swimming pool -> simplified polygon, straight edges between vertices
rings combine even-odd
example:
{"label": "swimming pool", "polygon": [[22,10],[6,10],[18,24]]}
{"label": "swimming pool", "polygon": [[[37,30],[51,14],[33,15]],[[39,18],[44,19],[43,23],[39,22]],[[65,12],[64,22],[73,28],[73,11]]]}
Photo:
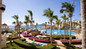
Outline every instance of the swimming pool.
{"label": "swimming pool", "polygon": [[[55,35],[59,35],[64,34],[64,30],[52,30],[52,34]],[[76,32],[75,31],[71,31],[71,35],[74,35]],[[50,34],[50,30],[47,30],[47,34]],[[68,34],[70,34],[70,30],[68,30]],[[67,31],[66,29],[66,33],[67,35]],[[42,29],[42,30],[46,31],[43,29]]]}

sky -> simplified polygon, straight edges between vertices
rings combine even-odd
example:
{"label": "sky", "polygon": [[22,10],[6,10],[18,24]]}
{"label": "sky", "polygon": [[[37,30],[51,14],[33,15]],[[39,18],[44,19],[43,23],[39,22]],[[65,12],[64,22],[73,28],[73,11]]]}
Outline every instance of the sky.
{"label": "sky", "polygon": [[2,23],[5,23],[9,25],[13,25],[12,22],[15,21],[12,17],[12,16],[17,15],[19,16],[19,21],[25,22],[24,21],[25,19],[25,15],[29,15],[29,12],[28,14],[27,10],[31,10],[33,13],[33,19],[35,20],[35,24],[37,22],[39,24],[46,22],[49,22],[49,19],[45,16],[43,16],[43,13],[45,9],[51,8],[52,11],[54,11],[54,15],[57,15],[59,18],[60,19],[62,20],[60,17],[64,14],[60,13],[60,10],[63,2],[67,2],[72,3],[74,1],[75,2],[74,7],[75,10],[74,11],[73,15],[72,20],[77,20],[75,19],[80,20],[81,20],[81,18],[79,14],[81,13],[80,2],[80,0],[3,0],[3,4],[7,5],[6,6],[6,10],[3,12],[2,17]]}

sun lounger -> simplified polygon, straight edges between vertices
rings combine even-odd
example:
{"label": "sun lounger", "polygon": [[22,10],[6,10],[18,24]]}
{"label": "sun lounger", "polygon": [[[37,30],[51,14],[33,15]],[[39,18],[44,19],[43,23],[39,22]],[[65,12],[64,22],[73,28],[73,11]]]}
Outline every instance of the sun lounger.
{"label": "sun lounger", "polygon": [[44,46],[47,46],[45,43]]}
{"label": "sun lounger", "polygon": [[43,46],[43,44],[39,44],[42,46]]}

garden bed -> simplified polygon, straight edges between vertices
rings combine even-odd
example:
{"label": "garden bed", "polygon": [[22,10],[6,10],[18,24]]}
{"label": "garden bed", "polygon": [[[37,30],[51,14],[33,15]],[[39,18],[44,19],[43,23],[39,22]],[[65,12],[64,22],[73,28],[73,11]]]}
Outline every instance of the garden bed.
{"label": "garden bed", "polygon": [[[64,39],[64,35],[52,35],[52,39],[53,38],[57,40]],[[66,35],[65,38],[68,39],[69,39],[69,35]],[[75,36],[72,36],[72,39],[75,39]],[[46,37],[51,37],[49,35]]]}
{"label": "garden bed", "polygon": [[[29,39],[34,40],[40,42],[46,43],[50,43],[50,38],[46,39],[40,39],[36,37],[29,37]],[[55,43],[54,39],[53,38],[53,43]]]}
{"label": "garden bed", "polygon": [[26,43],[18,39],[15,39],[14,42],[15,43],[21,47],[26,48],[24,49],[29,49],[27,48],[32,49],[56,49],[56,47],[57,46],[53,45],[41,46],[34,45],[32,44]]}
{"label": "garden bed", "polygon": [[[81,44],[82,42],[82,40],[73,40],[72,39],[71,44]],[[65,39],[64,41],[64,39],[60,39],[63,44],[69,44],[69,40]]]}

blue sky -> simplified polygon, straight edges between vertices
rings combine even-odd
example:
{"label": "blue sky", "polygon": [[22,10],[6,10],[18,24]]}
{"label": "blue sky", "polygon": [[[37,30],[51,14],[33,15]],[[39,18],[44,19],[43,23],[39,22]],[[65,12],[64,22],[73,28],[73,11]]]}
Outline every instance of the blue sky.
{"label": "blue sky", "polygon": [[[28,10],[32,10],[33,14],[33,20],[34,18],[35,22],[38,22],[40,24],[45,22],[49,22],[49,19],[47,17],[43,16],[43,12],[45,8],[46,9],[50,8],[52,8],[50,9],[54,11],[54,15],[56,15],[60,18],[58,19],[62,19],[60,17],[64,14],[62,14],[59,12],[61,8],[61,3],[63,2],[67,2],[72,3],[74,1],[75,3],[75,7],[74,5],[75,10],[73,14],[73,15],[72,19],[75,20],[76,19],[81,20],[81,17],[79,15],[80,11],[81,13],[80,8],[81,10],[80,5],[80,0],[7,0],[3,0],[3,4],[7,5],[6,6],[6,9],[4,13],[3,14],[2,19],[2,23],[7,23],[8,25],[12,25],[12,22],[15,21],[12,17],[14,15],[18,15],[19,16],[19,20],[23,22],[24,20],[25,15],[29,15],[30,14],[26,11]],[[54,19],[54,21],[55,21],[55,20]]]}

